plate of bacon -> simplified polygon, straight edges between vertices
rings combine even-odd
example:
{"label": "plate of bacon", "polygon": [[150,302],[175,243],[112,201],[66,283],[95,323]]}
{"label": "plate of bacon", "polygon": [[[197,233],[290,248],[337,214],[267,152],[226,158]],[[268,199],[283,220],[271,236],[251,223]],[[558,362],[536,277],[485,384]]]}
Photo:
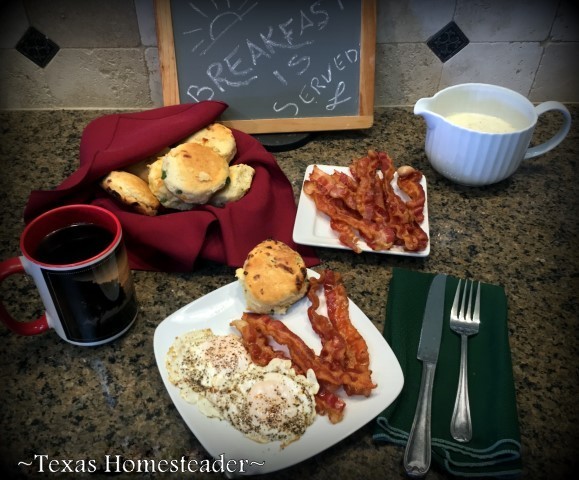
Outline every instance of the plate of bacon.
{"label": "plate of bacon", "polygon": [[427,257],[430,252],[429,223],[426,180],[420,171],[408,166],[399,167],[396,171],[391,159],[386,153],[370,151],[367,156],[355,160],[347,167],[323,165],[309,165],[306,170],[293,231],[293,241],[305,245],[352,250],[357,253],[365,252],[420,257]]}
{"label": "plate of bacon", "polygon": [[[310,287],[307,296],[298,301],[284,315],[245,314],[245,301],[239,281],[232,282],[181,308],[159,324],[154,334],[154,350],[159,371],[174,404],[189,428],[210,455],[226,464],[244,468],[235,470],[236,475],[253,475],[276,471],[299,463],[331,447],[371,421],[394,401],[401,391],[404,381],[401,368],[396,357],[381,333],[364,313],[349,299],[341,275],[326,269],[321,274],[309,269]],[[262,359],[273,351],[291,360],[297,372],[310,361],[321,388],[316,395],[316,414],[313,422],[298,439],[284,446],[277,441],[259,443],[245,436],[227,421],[205,416],[197,406],[184,400],[177,387],[170,382],[167,363],[169,349],[177,337],[198,329],[211,329],[215,335],[238,334],[253,359],[255,354]],[[346,350],[354,354],[357,360],[342,367],[334,362],[330,368],[328,359],[338,351],[336,339],[327,336],[332,327],[321,327],[326,318],[337,320],[341,325],[339,332],[348,331],[343,336]],[[239,327],[249,323],[259,331],[261,336],[256,338]],[[331,386],[332,378],[340,378],[344,384]],[[320,374],[318,363],[325,363]]]}

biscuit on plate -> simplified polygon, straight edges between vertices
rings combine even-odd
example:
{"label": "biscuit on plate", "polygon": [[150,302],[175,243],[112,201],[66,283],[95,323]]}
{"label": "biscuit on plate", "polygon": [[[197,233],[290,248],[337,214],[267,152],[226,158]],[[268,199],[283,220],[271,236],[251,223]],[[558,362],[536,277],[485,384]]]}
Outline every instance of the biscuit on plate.
{"label": "biscuit on plate", "polygon": [[234,157],[237,151],[235,139],[231,130],[227,127],[219,123],[213,123],[199,131],[184,139],[181,143],[198,143],[212,148],[224,158],[229,164]]}
{"label": "biscuit on plate", "polygon": [[299,253],[280,241],[270,239],[262,242],[252,249],[245,260],[243,267],[236,270],[236,275],[242,287],[247,308],[251,312],[267,314],[281,314],[286,313],[287,309],[305,295],[309,284],[305,262]]}
{"label": "biscuit on plate", "polygon": [[196,204],[205,204],[213,194],[224,186],[229,175],[229,166],[227,161],[212,149],[197,143],[185,143],[174,148],[168,153],[163,158],[164,183],[168,190],[184,202]]}
{"label": "biscuit on plate", "polygon": [[238,200],[244,196],[251,186],[255,171],[251,166],[244,164],[238,164],[229,167],[229,179],[224,187],[216,192],[209,200],[209,204],[220,207],[223,207],[226,203]]}
{"label": "biscuit on plate", "polygon": [[148,185],[152,192],[157,198],[159,200],[160,204],[167,208],[181,210],[189,210],[194,206],[192,204],[184,202],[166,188],[163,178],[163,158],[161,157],[150,165],[148,170]]}
{"label": "biscuit on plate", "polygon": [[133,208],[138,212],[145,215],[152,216],[156,215],[160,204],[158,200],[151,191],[147,183],[139,177],[128,172],[122,171],[112,171],[101,180],[100,185],[105,191],[121,202]]}

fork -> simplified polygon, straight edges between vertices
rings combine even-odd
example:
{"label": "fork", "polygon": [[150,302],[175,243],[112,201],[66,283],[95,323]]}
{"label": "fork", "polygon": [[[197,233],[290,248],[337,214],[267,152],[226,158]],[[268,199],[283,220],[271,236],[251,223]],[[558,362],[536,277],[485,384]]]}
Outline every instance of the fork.
{"label": "fork", "polygon": [[[461,348],[459,382],[450,428],[453,438],[460,442],[469,442],[472,437],[472,427],[469,402],[467,370],[468,360],[467,340],[469,336],[477,334],[479,330],[480,320],[480,281],[478,285],[473,307],[474,283],[471,279],[469,288],[469,281],[465,280],[464,288],[462,290],[462,302],[460,298],[462,280],[459,280],[451,311],[450,322],[450,329],[461,336]],[[468,304],[467,300],[467,291],[469,291]]]}

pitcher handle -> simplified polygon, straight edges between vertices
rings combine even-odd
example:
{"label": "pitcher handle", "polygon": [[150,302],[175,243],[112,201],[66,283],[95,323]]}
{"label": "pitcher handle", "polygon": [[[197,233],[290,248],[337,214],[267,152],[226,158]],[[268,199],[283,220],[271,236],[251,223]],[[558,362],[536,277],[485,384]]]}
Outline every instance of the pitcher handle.
{"label": "pitcher handle", "polygon": [[544,143],[528,149],[524,157],[524,159],[534,158],[547,152],[559,145],[567,135],[571,126],[571,115],[567,108],[562,103],[555,101],[548,101],[540,104],[535,107],[535,110],[538,116],[548,111],[552,110],[559,111],[563,116],[563,124],[555,135]]}
{"label": "pitcher handle", "polygon": [[[20,335],[34,335],[39,334],[49,329],[48,321],[45,314],[33,321],[17,321],[9,314],[0,297],[0,322],[4,323],[10,330]],[[22,263],[18,257],[14,257],[0,263],[0,284],[8,277],[15,274],[26,274]]]}

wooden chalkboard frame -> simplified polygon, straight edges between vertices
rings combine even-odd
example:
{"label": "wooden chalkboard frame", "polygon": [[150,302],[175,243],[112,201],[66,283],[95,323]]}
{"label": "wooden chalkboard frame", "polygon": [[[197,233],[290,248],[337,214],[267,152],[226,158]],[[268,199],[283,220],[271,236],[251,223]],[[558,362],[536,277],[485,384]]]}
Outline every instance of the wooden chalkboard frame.
{"label": "wooden chalkboard frame", "polygon": [[[360,52],[359,95],[358,115],[318,117],[280,118],[259,118],[248,120],[231,120],[221,122],[229,127],[238,129],[247,133],[274,133],[305,132],[337,130],[362,129],[372,127],[374,119],[374,90],[375,68],[376,34],[376,0],[361,0],[361,29]],[[155,10],[160,68],[163,92],[163,101],[165,106],[179,104],[178,66],[176,60],[170,0],[155,0]]]}

